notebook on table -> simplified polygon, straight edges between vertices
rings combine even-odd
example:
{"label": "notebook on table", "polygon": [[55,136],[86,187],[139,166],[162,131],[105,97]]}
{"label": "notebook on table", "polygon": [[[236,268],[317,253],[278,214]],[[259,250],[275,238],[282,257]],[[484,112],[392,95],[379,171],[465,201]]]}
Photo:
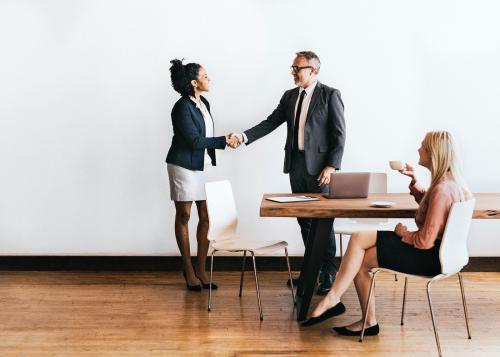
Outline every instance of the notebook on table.
{"label": "notebook on table", "polygon": [[282,197],[271,197],[265,198],[268,200],[281,203],[298,202],[317,201],[320,199],[316,197],[304,196],[284,196]]}

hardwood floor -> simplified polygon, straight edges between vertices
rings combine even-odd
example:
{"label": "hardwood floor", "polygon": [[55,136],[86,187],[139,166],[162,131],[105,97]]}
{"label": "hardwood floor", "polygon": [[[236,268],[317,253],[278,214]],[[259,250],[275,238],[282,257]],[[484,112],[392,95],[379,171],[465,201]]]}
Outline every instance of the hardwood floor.
{"label": "hardwood floor", "polygon": [[[404,280],[395,282],[393,276],[380,274],[377,280],[377,308],[381,334],[375,337],[367,337],[362,344],[355,338],[337,336],[330,332],[330,326],[344,325],[359,318],[359,308],[354,289],[350,289],[343,299],[348,313],[308,329],[300,328],[292,315],[291,294],[284,284],[288,275],[284,272],[263,272],[259,274],[265,321],[259,320],[252,273],[248,271],[242,298],[238,297],[239,274],[235,272],[216,272],[214,280],[221,286],[214,294],[212,312],[207,312],[207,290],[201,293],[187,292],[180,273],[4,272],[0,273],[0,356],[182,356],[186,355],[257,356],[269,355],[296,356],[437,356],[431,322],[423,282],[415,280],[409,282],[405,327],[399,324]],[[442,347],[444,356],[500,356],[500,273],[463,273],[472,331],[472,340],[467,340],[458,280],[453,278],[434,284],[433,295]],[[315,306],[318,297],[312,301]]]}

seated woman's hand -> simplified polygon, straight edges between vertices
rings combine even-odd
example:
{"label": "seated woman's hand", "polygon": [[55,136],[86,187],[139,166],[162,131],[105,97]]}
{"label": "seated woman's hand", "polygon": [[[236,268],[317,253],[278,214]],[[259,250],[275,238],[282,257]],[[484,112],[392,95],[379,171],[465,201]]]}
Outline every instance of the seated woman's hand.
{"label": "seated woman's hand", "polygon": [[415,178],[415,174],[413,166],[407,163],[406,162],[403,168],[404,169],[399,170],[400,173],[409,177],[413,179],[411,180],[416,180]]}
{"label": "seated woman's hand", "polygon": [[394,231],[399,237],[403,237],[404,233],[408,232],[407,226],[403,225],[402,223],[398,223],[395,228]]}

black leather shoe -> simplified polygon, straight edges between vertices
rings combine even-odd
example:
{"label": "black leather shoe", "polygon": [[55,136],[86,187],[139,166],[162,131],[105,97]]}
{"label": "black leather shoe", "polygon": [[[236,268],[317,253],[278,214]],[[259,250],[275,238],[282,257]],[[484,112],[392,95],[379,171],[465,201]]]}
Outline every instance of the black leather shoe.
{"label": "black leather shoe", "polygon": [[[210,289],[210,283],[204,283],[201,278],[199,278],[196,274],[196,276],[200,282],[202,287],[205,289]],[[218,286],[214,283],[212,281],[212,290],[214,290],[218,289]]]}
{"label": "black leather shoe", "polygon": [[317,290],[317,295],[326,295],[330,291],[334,281],[335,277],[335,275],[333,274],[321,272],[319,276],[319,282]]}
{"label": "black leather shoe", "polygon": [[320,315],[316,317],[312,317],[302,322],[301,325],[303,327],[309,327],[324,321],[332,317],[337,316],[345,312],[346,311],[345,307],[342,302],[340,302]]}
{"label": "black leather shoe", "polygon": [[[340,335],[349,336],[360,336],[361,334],[361,330],[357,331],[348,330],[345,326],[341,327],[333,327],[332,330],[336,332]],[[379,326],[377,323],[376,325],[366,328],[365,329],[364,336],[374,336],[379,334]]]}
{"label": "black leather shoe", "polygon": [[[300,281],[299,277],[295,277],[297,278],[292,278],[292,280],[294,288],[298,287],[299,283],[300,285]],[[289,280],[288,278],[287,283],[287,287],[291,288],[290,278]]]}
{"label": "black leather shoe", "polygon": [[196,291],[198,292],[202,290],[202,289],[201,285],[189,285],[187,281],[187,278],[186,273],[187,272],[183,271],[183,275],[185,280],[186,286],[186,288],[190,291]]}

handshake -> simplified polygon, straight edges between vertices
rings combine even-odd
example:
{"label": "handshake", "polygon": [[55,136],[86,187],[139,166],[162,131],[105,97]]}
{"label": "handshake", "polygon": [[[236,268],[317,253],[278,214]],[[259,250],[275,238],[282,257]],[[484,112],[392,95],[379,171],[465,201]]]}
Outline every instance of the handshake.
{"label": "handshake", "polygon": [[226,136],[226,145],[234,149],[238,148],[243,142],[243,135],[240,133],[231,133],[227,135]]}

